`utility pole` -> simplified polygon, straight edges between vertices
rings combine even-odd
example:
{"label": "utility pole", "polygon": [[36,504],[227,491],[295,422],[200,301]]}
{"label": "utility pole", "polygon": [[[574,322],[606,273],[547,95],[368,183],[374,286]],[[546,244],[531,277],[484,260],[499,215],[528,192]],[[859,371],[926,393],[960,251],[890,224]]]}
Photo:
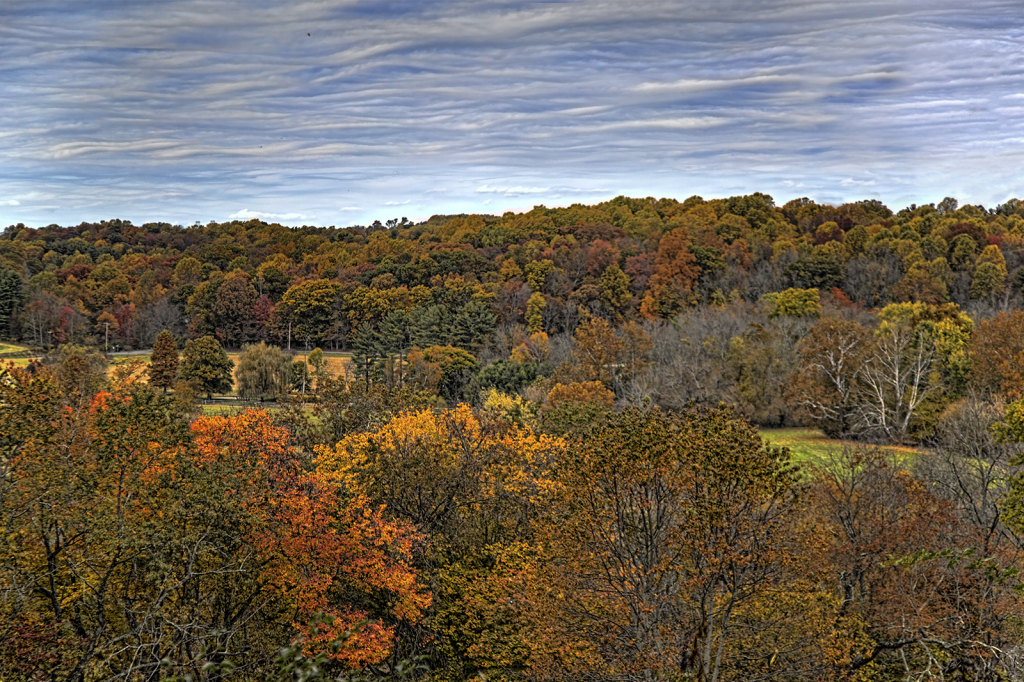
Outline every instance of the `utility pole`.
{"label": "utility pole", "polygon": [[291,333],[292,323],[290,320],[288,327],[288,344],[287,349],[290,353],[291,349]]}
{"label": "utility pole", "polygon": [[105,321],[105,353],[107,353],[108,349],[108,340],[109,322]]}

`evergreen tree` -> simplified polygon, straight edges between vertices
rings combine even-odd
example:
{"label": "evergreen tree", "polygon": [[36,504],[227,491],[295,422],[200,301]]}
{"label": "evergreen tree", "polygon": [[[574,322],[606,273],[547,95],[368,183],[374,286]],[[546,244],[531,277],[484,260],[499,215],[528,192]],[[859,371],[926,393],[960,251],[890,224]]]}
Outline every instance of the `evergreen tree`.
{"label": "evergreen tree", "polygon": [[182,379],[191,383],[200,391],[206,393],[209,399],[214,392],[228,392],[232,387],[232,375],[234,364],[216,338],[212,336],[204,336],[198,339],[188,341],[183,351],[180,375]]}
{"label": "evergreen tree", "polygon": [[411,310],[409,316],[410,331],[412,344],[421,348],[447,343],[448,327],[448,311],[441,305],[432,305],[428,307],[421,306]]}
{"label": "evergreen tree", "polygon": [[[397,373],[397,382],[402,383],[405,360],[405,356],[411,345],[411,330],[408,313],[400,309],[391,311],[382,318],[379,324],[379,333],[383,349],[387,357],[386,368],[389,374],[389,381],[395,382]],[[393,359],[397,355],[397,362]]]}
{"label": "evergreen tree", "polygon": [[379,333],[370,324],[366,323],[359,328],[353,341],[353,351],[352,358],[355,365],[357,375],[365,378],[367,389],[370,386],[371,379],[384,355],[384,343]]}
{"label": "evergreen tree", "polygon": [[491,306],[481,300],[472,300],[455,316],[452,327],[452,333],[457,346],[471,352],[485,343],[495,331],[497,316]]}
{"label": "evergreen tree", "polygon": [[149,369],[149,383],[154,386],[162,388],[166,394],[166,390],[175,383],[179,369],[179,354],[174,338],[170,331],[164,329],[157,337],[153,347]]}
{"label": "evergreen tree", "polygon": [[17,314],[25,302],[25,296],[22,279],[17,273],[3,266],[0,270],[0,334],[8,337],[11,333],[11,327],[16,318]]}

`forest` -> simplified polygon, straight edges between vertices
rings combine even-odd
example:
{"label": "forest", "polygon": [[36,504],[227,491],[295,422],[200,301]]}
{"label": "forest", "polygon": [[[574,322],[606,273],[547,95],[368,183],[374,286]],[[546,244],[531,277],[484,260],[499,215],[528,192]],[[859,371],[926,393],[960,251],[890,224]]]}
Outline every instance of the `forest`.
{"label": "forest", "polygon": [[[108,221],[68,227],[8,227],[0,236],[0,333],[17,347],[0,386],[0,681],[405,679],[442,680],[1024,680],[1021,562],[1024,557],[1024,201],[990,208],[944,201],[894,211],[874,200],[832,206],[755,194],[724,199],[616,199],[595,205],[345,227],[291,227],[254,221],[185,226]],[[759,427],[809,426],[837,440],[826,456],[809,461],[763,440]],[[146,350],[148,363],[109,356],[113,350]],[[201,404],[230,393],[233,408]]]}

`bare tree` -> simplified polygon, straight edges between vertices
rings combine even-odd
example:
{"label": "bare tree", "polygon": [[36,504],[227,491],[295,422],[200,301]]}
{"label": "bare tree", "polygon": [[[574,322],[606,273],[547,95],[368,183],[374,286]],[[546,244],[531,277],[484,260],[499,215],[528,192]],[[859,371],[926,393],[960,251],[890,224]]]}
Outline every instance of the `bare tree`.
{"label": "bare tree", "polygon": [[1001,420],[1005,409],[1002,403],[972,393],[945,409],[939,420],[933,451],[919,460],[918,471],[923,477],[932,482],[938,494],[955,503],[962,517],[977,530],[985,555],[1007,544],[1019,551],[1024,549],[1024,539],[1002,522],[999,503],[1009,490],[1011,480],[1021,471],[1021,466],[1012,463],[1021,450],[1021,444],[998,442],[991,428]]}
{"label": "bare tree", "polygon": [[935,359],[934,346],[927,337],[904,325],[884,323],[877,333],[877,337],[861,373],[862,399],[858,408],[857,429],[868,437],[882,437],[896,443],[904,442],[919,407],[935,388],[928,379]]}

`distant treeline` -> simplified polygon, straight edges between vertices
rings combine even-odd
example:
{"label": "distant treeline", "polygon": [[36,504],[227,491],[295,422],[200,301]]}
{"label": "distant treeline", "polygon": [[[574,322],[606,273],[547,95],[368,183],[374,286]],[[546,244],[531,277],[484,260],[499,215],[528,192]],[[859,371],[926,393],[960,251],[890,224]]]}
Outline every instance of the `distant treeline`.
{"label": "distant treeline", "polygon": [[[500,373],[522,377],[500,387],[542,396],[556,384],[602,380],[622,403],[650,399],[667,406],[728,401],[762,425],[812,418],[837,433],[857,432],[901,440],[922,437],[943,407],[972,388],[1012,393],[1015,317],[993,317],[1020,308],[1024,271],[1024,203],[1014,199],[997,207],[959,206],[955,199],[894,211],[874,200],[831,206],[800,198],[777,207],[770,196],[758,193],[724,199],[617,199],[593,205],[491,215],[436,216],[420,224],[400,219],[348,228],[288,227],[254,220],[183,227],[159,222],[136,226],[121,219],[68,227],[7,227],[0,239],[0,324],[10,337],[44,348],[69,343],[144,348],[166,327],[182,342],[210,334],[230,348],[265,341],[285,347],[354,350],[366,380],[395,377],[385,364],[413,348],[457,348],[464,352],[459,378],[446,383],[441,394],[450,401],[477,398]],[[894,386],[887,405],[863,406],[885,356],[916,364],[908,386]],[[856,340],[850,377],[838,378],[817,365],[830,344],[852,334]],[[580,363],[581,324],[608,357]],[[848,326],[831,334],[823,328],[835,320]],[[531,369],[506,369],[509,364],[535,363]]]}

